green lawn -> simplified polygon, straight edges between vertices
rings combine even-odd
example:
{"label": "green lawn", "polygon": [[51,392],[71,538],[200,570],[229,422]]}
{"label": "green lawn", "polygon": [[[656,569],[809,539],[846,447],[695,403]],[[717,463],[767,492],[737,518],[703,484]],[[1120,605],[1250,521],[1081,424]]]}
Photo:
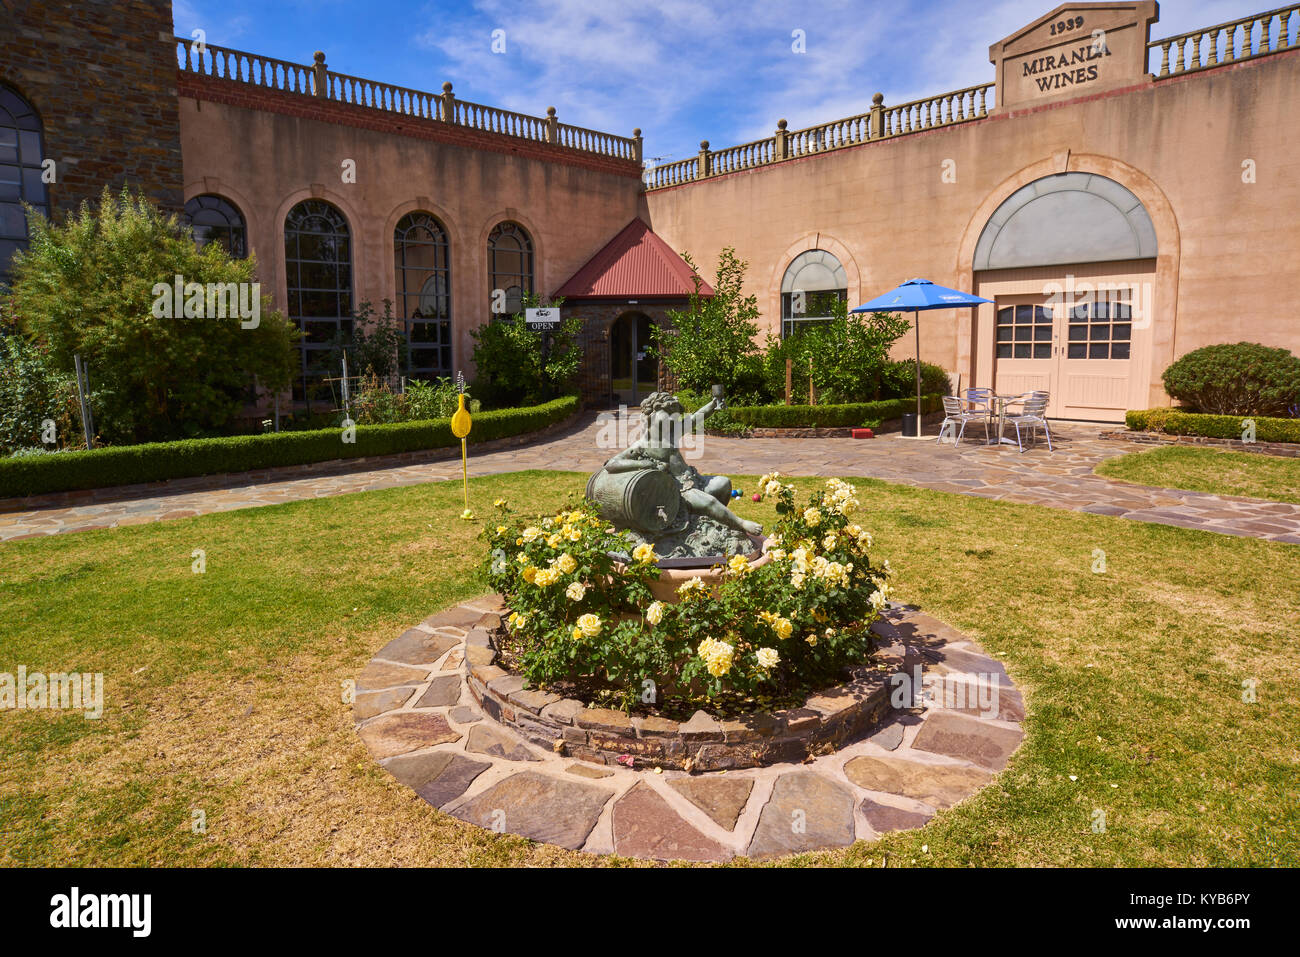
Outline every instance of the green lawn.
{"label": "green lawn", "polygon": [[[0,864],[414,865],[612,863],[472,828],[431,809],[374,763],[357,738],[340,687],[399,631],[455,600],[479,594],[477,526],[459,521],[459,484],[431,484],[0,545],[0,670],[103,671],[107,701],[102,721],[54,711],[0,711]],[[1300,865],[1300,811],[1294,792],[1300,765],[1300,695],[1295,678],[1300,547],[858,480],[867,526],[898,573],[899,595],[972,635],[1002,661],[1027,698],[1026,742],[996,782],[920,830],[792,861],[803,864],[894,865]],[[584,485],[585,475],[533,472],[474,480],[470,494],[481,515],[497,495],[547,511]],[[770,506],[744,501],[739,511],[770,522]],[[190,571],[196,547],[206,550],[206,574]],[[1255,679],[1257,703],[1242,702],[1244,680]],[[194,811],[206,814],[207,835],[191,832]],[[1105,551],[1106,573],[1092,573],[1096,548]],[[1107,813],[1105,833],[1090,828],[1097,808]]]}
{"label": "green lawn", "polygon": [[1095,470],[1100,475],[1145,485],[1257,498],[1300,504],[1300,459],[1252,453],[1177,446],[1166,446],[1156,449],[1131,453],[1102,462]]}

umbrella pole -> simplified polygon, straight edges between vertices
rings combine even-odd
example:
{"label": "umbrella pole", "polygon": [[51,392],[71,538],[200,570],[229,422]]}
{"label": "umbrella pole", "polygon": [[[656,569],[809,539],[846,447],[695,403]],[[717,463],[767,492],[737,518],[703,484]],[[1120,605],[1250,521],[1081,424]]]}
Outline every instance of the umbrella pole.
{"label": "umbrella pole", "polygon": [[916,348],[916,364],[915,368],[916,378],[916,401],[917,423],[917,439],[921,437],[921,383],[919,333],[919,309],[914,314],[914,325]]}

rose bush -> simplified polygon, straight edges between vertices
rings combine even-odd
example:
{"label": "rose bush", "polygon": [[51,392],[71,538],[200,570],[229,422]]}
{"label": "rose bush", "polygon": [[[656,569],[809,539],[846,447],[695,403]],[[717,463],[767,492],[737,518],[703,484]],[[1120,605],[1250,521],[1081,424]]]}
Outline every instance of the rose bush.
{"label": "rose bush", "polygon": [[534,687],[567,686],[580,696],[625,708],[650,706],[676,714],[706,704],[720,712],[753,710],[754,705],[788,701],[838,680],[847,666],[863,662],[873,647],[869,627],[880,615],[891,593],[889,562],[871,563],[872,535],[851,519],[860,506],[853,486],[833,478],[801,505],[795,502],[794,489],[775,472],[760,479],[759,492],[775,499],[779,519],[767,545],[772,560],[756,568],[740,555],[723,566],[721,582],[712,587],[697,577],[680,586],[676,604],[653,600],[648,584],[658,578],[657,557],[649,546],[636,547],[583,503],[530,524],[513,519],[505,502],[497,502],[502,517],[485,533],[489,545],[488,578],[509,606],[505,655]]}

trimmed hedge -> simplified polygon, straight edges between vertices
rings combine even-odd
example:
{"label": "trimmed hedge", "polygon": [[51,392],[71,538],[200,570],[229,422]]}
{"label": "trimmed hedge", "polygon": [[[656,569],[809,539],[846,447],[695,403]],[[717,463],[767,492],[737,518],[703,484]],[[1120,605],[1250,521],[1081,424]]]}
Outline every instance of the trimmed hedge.
{"label": "trimmed hedge", "polygon": [[[879,422],[900,418],[904,413],[915,412],[917,402],[914,397],[837,405],[782,405],[735,407],[727,410],[733,420],[750,427],[779,428],[832,428],[859,427],[870,422]],[[922,398],[923,414],[939,411],[942,407],[941,395],[927,395]]]}
{"label": "trimmed hedge", "polygon": [[1256,428],[1256,442],[1300,442],[1300,419],[1279,418],[1260,416],[1217,415],[1187,412],[1176,408],[1158,408],[1139,411],[1128,411],[1125,418],[1127,427],[1134,431],[1162,432],[1173,435],[1188,435],[1241,440],[1243,431],[1243,421],[1253,418]]}
{"label": "trimmed hedge", "polygon": [[[221,473],[229,473],[435,449],[457,445],[447,418],[416,422],[356,426],[354,443],[343,443],[341,428],[198,439],[74,451],[0,460],[0,498],[135,484]],[[481,442],[537,431],[562,420],[578,410],[578,396],[567,396],[536,406],[475,413],[469,442]]]}

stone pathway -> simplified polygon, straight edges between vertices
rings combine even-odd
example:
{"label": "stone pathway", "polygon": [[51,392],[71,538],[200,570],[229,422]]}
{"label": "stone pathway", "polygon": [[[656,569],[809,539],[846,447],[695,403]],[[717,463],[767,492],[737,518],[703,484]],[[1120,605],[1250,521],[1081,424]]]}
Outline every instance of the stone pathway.
{"label": "stone pathway", "polygon": [[[1023,737],[1024,703],[1000,662],[983,654],[979,646],[939,621],[912,608],[893,605],[874,627],[881,637],[880,659],[909,675],[921,674],[928,697],[920,707],[897,710],[864,739],[804,763],[694,774],[582,762],[535,746],[479,710],[465,678],[479,624],[502,609],[498,596],[485,596],[430,617],[381,649],[358,677],[354,711],[361,739],[382,766],[431,805],[477,826],[585,852],[647,859],[721,862],[736,856],[763,858],[845,846],[891,831],[921,827],[938,811],[955,805],[989,782],[1007,763]],[[576,728],[581,711],[570,713]]]}
{"label": "stone pathway", "polygon": [[[1054,452],[1041,445],[1022,454],[1014,447],[987,447],[968,439],[960,448],[888,435],[869,440],[837,439],[739,439],[703,436],[695,463],[710,473],[747,474],[778,470],[790,476],[867,476],[937,490],[1300,544],[1300,505],[1129,484],[1093,475],[1092,468],[1105,459],[1144,448],[1131,442],[1096,439],[1099,426],[1063,422],[1054,428]],[[9,503],[14,511],[0,512],[0,541],[64,532],[137,524],[201,514],[459,478],[460,461],[446,458],[421,464],[371,465],[361,471],[288,469],[76,493]],[[623,445],[607,426],[592,421],[532,446],[470,455],[470,474],[477,476],[529,469],[593,471]]]}

